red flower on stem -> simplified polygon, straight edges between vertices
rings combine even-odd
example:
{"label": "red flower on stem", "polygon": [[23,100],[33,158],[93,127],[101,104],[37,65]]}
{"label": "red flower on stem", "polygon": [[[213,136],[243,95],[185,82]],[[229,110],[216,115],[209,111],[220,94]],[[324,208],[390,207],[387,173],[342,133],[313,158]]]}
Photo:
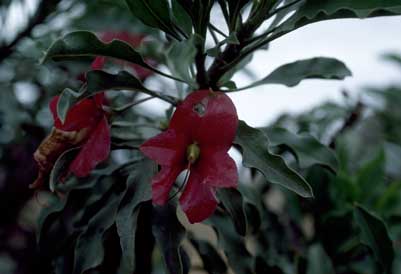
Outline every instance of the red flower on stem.
{"label": "red flower on stem", "polygon": [[152,199],[154,204],[163,205],[168,201],[170,191],[179,174],[186,169],[190,172],[189,179],[179,200],[181,206],[191,223],[200,222],[209,217],[217,207],[216,188],[237,187],[238,176],[235,162],[227,153],[231,146],[236,134],[238,119],[235,107],[229,97],[224,93],[207,90],[202,90],[191,93],[178,107],[172,117],[168,130],[150,139],[141,145],[140,149],[143,153],[161,166],[161,171],[152,179]]}
{"label": "red flower on stem", "polygon": [[57,105],[59,100],[59,96],[53,97],[49,105],[54,121],[54,127],[51,133],[41,144],[34,154],[34,157],[39,167],[39,174],[34,183],[29,186],[32,188],[37,188],[42,186],[58,157],[66,150],[75,147],[82,147],[70,165],[68,171],[73,173],[78,177],[86,177],[94,167],[99,163],[107,159],[110,151],[110,128],[108,122],[108,114],[103,108],[105,97],[104,93],[99,93],[93,97],[82,100],[69,109],[64,123],[58,118],[57,111]]}

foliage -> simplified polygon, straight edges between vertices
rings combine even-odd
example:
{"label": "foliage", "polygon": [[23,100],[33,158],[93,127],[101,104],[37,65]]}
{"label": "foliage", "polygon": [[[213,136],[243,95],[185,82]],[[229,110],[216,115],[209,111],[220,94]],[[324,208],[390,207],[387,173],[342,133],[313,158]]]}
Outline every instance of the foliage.
{"label": "foliage", "polygon": [[[263,84],[281,84],[291,87],[307,79],[344,79],[352,74],[345,64],[333,58],[321,57],[295,61],[278,68],[263,79],[238,88],[231,78],[249,62],[253,53],[286,34],[311,23],[338,18],[360,18],[401,14],[401,6],[397,0],[335,1],[324,0],[226,1],[173,0],[151,1],[132,0],[104,1],[53,1],[53,6],[42,0],[25,30],[0,47],[0,89],[0,187],[1,208],[10,208],[1,221],[0,241],[7,243],[0,247],[0,272],[21,273],[170,273],[179,274],[198,269],[211,273],[396,273],[401,267],[400,239],[401,181],[401,87],[394,86],[383,89],[368,89],[358,101],[345,97],[345,104],[328,103],[300,115],[284,115],[265,128],[253,128],[240,120],[232,146],[242,154],[243,165],[239,170],[238,188],[220,188],[216,194],[218,201],[213,214],[201,224],[190,224],[176,202],[182,187],[177,181],[164,205],[152,205],[152,180],[159,167],[140,152],[139,146],[153,136],[175,126],[167,123],[192,91],[202,89],[229,93]],[[79,102],[91,101],[105,91],[108,103],[96,105],[110,128],[111,154],[86,176],[68,173],[77,148],[58,152],[56,159],[46,158],[52,167],[46,187],[34,193],[27,188],[38,172],[31,156],[53,124],[47,104],[54,95],[60,95],[53,113],[63,124]],[[136,106],[150,99],[162,100],[171,106],[164,117],[154,117]],[[99,33],[125,31],[141,37],[139,46],[122,40],[104,41]],[[26,242],[25,251],[32,256],[18,254],[8,240],[14,233]],[[23,82],[37,97],[25,103],[14,91]],[[226,31],[222,31],[212,16],[216,10],[222,13]],[[99,67],[93,65],[103,57],[113,60]],[[135,68],[148,69],[147,77],[140,77]],[[72,17],[59,28],[56,23],[64,17]],[[387,58],[399,63],[400,57],[388,54]],[[214,117],[212,130],[219,127],[219,120]]]}

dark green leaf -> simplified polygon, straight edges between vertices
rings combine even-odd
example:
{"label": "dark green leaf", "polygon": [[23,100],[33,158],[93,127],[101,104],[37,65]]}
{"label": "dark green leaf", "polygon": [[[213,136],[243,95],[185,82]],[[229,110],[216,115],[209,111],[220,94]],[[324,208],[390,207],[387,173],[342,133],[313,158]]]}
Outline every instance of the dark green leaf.
{"label": "dark green leaf", "polygon": [[123,199],[119,207],[118,213],[116,217],[116,224],[117,232],[119,236],[122,253],[120,266],[117,273],[133,273],[135,269],[135,234],[137,226],[137,220],[139,212],[139,207],[140,203],[151,199],[151,179],[156,171],[156,167],[154,163],[147,159],[145,159],[131,166],[132,171],[127,180],[128,190]]}
{"label": "dark green leaf", "polygon": [[50,174],[49,181],[49,187],[52,192],[54,192],[57,188],[57,184],[63,181],[65,177],[68,173],[68,169],[69,165],[71,162],[75,157],[77,153],[80,149],[79,147],[77,148],[73,148],[68,150],[61,154],[59,158],[56,161],[52,170]]}
{"label": "dark green leaf", "polygon": [[267,135],[270,142],[269,144],[271,147],[276,146],[284,146],[289,148],[293,152],[295,157],[296,157],[301,168],[306,168],[316,164],[327,166],[329,168],[334,171],[336,171],[338,167],[338,162],[335,153],[330,149],[321,143],[315,138],[309,134],[305,133],[299,134],[295,134],[283,128],[275,127],[268,128],[262,129]]}
{"label": "dark green leaf", "polygon": [[361,232],[360,237],[361,242],[369,247],[372,251],[376,260],[380,264],[384,271],[390,273],[394,257],[394,251],[393,244],[390,238],[386,227],[384,222],[378,217],[371,213],[360,205],[356,205],[354,208],[354,218],[356,223],[359,227]]}
{"label": "dark green leaf", "polygon": [[146,25],[152,27],[157,28],[169,34],[174,37],[179,39],[179,37],[175,30],[173,22],[171,17],[170,8],[169,4],[167,0],[125,0],[133,15],[140,20]]}
{"label": "dark green leaf", "polygon": [[145,63],[141,55],[130,45],[120,40],[114,40],[109,43],[104,43],[93,33],[86,31],[76,31],[68,34],[54,42],[47,51],[43,61],[50,59],[57,61],[73,59],[79,59],[86,56],[102,56],[111,57],[128,61],[137,64],[146,68],[150,68],[150,66]]}
{"label": "dark green leaf", "polygon": [[219,199],[223,204],[225,208],[228,212],[234,224],[236,230],[241,236],[245,236],[246,232],[247,223],[245,214],[244,209],[242,194],[237,190],[233,188],[223,188],[218,190],[217,195]]}
{"label": "dark green leaf", "polygon": [[244,166],[258,169],[265,177],[269,182],[282,185],[290,190],[295,192],[301,196],[306,197],[313,197],[312,189],[305,179],[293,170],[288,167],[282,158],[269,152],[269,141],[263,132],[247,125],[244,121],[240,121],[239,124],[236,138],[233,142],[241,146],[243,155],[243,162]]}
{"label": "dark green leaf", "polygon": [[224,261],[221,257],[220,255],[214,247],[208,242],[203,240],[198,240],[193,238],[189,238],[192,244],[195,248],[199,254],[202,260],[203,264],[203,268],[210,274],[225,274],[227,271],[227,267]]}
{"label": "dark green leaf", "polygon": [[229,220],[228,216],[223,215],[217,212],[205,222],[212,224],[218,234],[218,238],[219,246],[223,249],[226,256],[231,267],[236,274],[253,274],[252,267],[253,262],[252,256],[247,249],[243,237],[238,236],[231,221]]}
{"label": "dark green leaf", "polygon": [[197,88],[197,83],[193,76],[190,72],[190,67],[193,65],[197,51],[195,44],[198,36],[192,36],[188,39],[180,42],[173,42],[169,48],[166,53],[166,58],[167,64],[173,74],[181,78],[188,84],[195,89]]}
{"label": "dark green leaf", "polygon": [[118,207],[126,190],[126,185],[122,186],[115,182],[109,182],[114,185],[112,190],[104,201],[103,205],[90,220],[84,230],[80,235],[77,240],[75,248],[74,267],[73,274],[81,274],[88,270],[99,266],[103,261],[105,253],[103,243],[106,232],[111,228],[115,221]]}
{"label": "dark green leaf", "polygon": [[293,30],[311,23],[326,20],[340,18],[362,18],[387,15],[394,15],[401,14],[401,3],[397,0],[355,0],[351,1],[347,0],[338,0],[334,1],[330,0],[305,0],[303,5],[286,21],[280,26],[280,30],[284,30],[286,32]]}
{"label": "dark green leaf", "polygon": [[307,274],[319,274],[323,273],[328,274],[335,274],[335,271],[332,263],[330,259],[323,248],[320,244],[315,244],[309,247],[307,256],[308,262]]}
{"label": "dark green leaf", "polygon": [[298,84],[303,80],[308,79],[334,79],[339,80],[352,75],[351,71],[346,67],[344,63],[334,58],[320,57],[302,60],[286,64],[276,69],[263,79],[243,88],[240,88],[240,90],[266,84],[281,84],[290,87],[296,86]]}
{"label": "dark green leaf", "polygon": [[397,54],[389,53],[384,55],[383,54],[383,59],[384,59],[400,66],[401,69],[401,55]]}
{"label": "dark green leaf", "polygon": [[181,27],[188,36],[190,36],[192,32],[192,20],[190,16],[189,16],[187,12],[177,0],[172,0],[172,9],[173,13],[177,26]]}
{"label": "dark green leaf", "polygon": [[370,198],[380,195],[380,189],[385,187],[385,154],[383,150],[380,150],[376,157],[375,157],[370,161],[361,167],[358,171],[356,175],[356,182],[359,188],[363,191],[363,195],[357,200],[362,201],[369,201]]}
{"label": "dark green leaf", "polygon": [[64,123],[68,112],[71,106],[77,102],[82,94],[71,89],[67,88],[63,90],[63,91],[60,95],[59,100],[57,104],[57,115],[60,120]]}
{"label": "dark green leaf", "polygon": [[102,91],[111,89],[118,90],[129,90],[141,92],[167,101],[176,102],[175,98],[171,96],[162,94],[148,89],[133,75],[125,71],[121,71],[117,74],[110,74],[103,71],[95,70],[97,71],[91,71],[87,73],[87,90],[83,97],[91,96],[97,93]]}
{"label": "dark green leaf", "polygon": [[152,225],[152,231],[158,245],[159,245],[162,252],[166,268],[169,274],[183,274],[183,268],[181,256],[180,251],[181,243],[185,235],[185,228],[181,224],[178,219],[176,213],[176,206],[170,203],[169,203],[164,206],[156,206],[153,208]]}

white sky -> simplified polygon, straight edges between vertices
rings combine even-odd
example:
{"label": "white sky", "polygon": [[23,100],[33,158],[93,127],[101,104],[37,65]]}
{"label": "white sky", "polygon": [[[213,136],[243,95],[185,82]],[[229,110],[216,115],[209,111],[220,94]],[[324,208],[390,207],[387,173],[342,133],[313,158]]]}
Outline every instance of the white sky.
{"label": "white sky", "polygon": [[[345,62],[354,75],[343,81],[327,80],[306,80],[297,86],[292,88],[279,85],[267,85],[231,94],[238,111],[239,117],[253,126],[262,126],[271,121],[283,112],[302,112],[326,100],[341,100],[341,90],[345,88],[355,95],[365,86],[376,85],[386,85],[392,82],[401,83],[401,70],[396,66],[382,60],[379,56],[387,52],[396,52],[401,53],[401,16],[394,16],[360,20],[356,19],[334,20],[317,23],[304,27],[282,37],[272,43],[269,50],[256,53],[249,67],[261,78],[265,76],[280,65],[302,59],[318,56],[334,57]],[[236,81],[238,86],[242,86],[243,81],[250,81],[243,77],[237,77]]]}

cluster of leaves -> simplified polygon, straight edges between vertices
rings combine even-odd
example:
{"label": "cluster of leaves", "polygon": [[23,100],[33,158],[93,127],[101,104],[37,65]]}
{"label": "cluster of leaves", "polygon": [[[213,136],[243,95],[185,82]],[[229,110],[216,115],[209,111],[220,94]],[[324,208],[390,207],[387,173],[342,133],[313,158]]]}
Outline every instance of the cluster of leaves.
{"label": "cluster of leaves", "polygon": [[[278,68],[261,80],[240,88],[230,79],[249,62],[254,51],[263,48],[276,39],[307,24],[337,18],[359,18],[401,14],[401,5],[396,0],[382,1],[265,0],[255,1],[126,0],[107,3],[114,9],[107,10],[89,0],[87,14],[76,20],[76,24],[98,32],[99,14],[93,10],[109,15],[116,10],[113,18],[122,26],[141,26],[136,29],[152,38],[138,49],[118,39],[105,44],[93,32],[75,31],[62,36],[50,46],[42,60],[51,68],[61,69],[60,75],[67,74],[66,82],[54,81],[65,88],[58,103],[58,116],[63,120],[71,106],[80,100],[106,90],[123,90],[128,92],[109,92],[111,114],[112,148],[123,155],[123,163],[113,156],[86,178],[80,179],[70,176],[60,183],[61,174],[76,151],[66,151],[55,163],[49,182],[52,192],[40,214],[37,235],[43,273],[152,273],[162,261],[167,272],[173,274],[188,273],[191,268],[199,267],[209,273],[335,273],[382,273],[398,267],[400,254],[394,252],[394,246],[400,238],[397,226],[399,221],[398,166],[399,132],[396,128],[400,118],[396,112],[385,108],[376,109],[359,104],[339,105],[326,105],[298,117],[282,117],[271,127],[255,129],[240,121],[234,147],[242,153],[244,166],[239,189],[226,189],[218,191],[219,209],[205,222],[218,237],[217,243],[200,236],[196,228],[187,224],[173,199],[164,207],[151,206],[150,182],[158,167],[138,153],[138,145],[154,133],[148,127],[158,128],[159,119],[138,112],[134,106],[143,101],[141,94],[168,102],[171,106],[164,119],[168,119],[174,106],[191,90],[206,88],[231,92],[265,84],[281,84],[291,87],[306,79],[342,79],[352,74],[341,61],[326,56],[297,61]],[[164,92],[141,81],[134,75],[115,66],[103,71],[89,71],[83,86],[75,80],[78,64],[84,64],[79,71],[85,71],[92,57],[104,56],[136,64],[153,72]],[[387,104],[396,105],[400,100],[397,87],[383,93],[375,92]],[[225,24],[223,31],[214,21],[213,12],[222,12]],[[345,125],[333,135],[333,127],[340,122]],[[156,60],[159,67],[150,64],[145,57]],[[160,78],[176,81],[175,85]],[[199,258],[202,263],[196,265],[195,258]],[[322,144],[330,144],[335,151]]]}

